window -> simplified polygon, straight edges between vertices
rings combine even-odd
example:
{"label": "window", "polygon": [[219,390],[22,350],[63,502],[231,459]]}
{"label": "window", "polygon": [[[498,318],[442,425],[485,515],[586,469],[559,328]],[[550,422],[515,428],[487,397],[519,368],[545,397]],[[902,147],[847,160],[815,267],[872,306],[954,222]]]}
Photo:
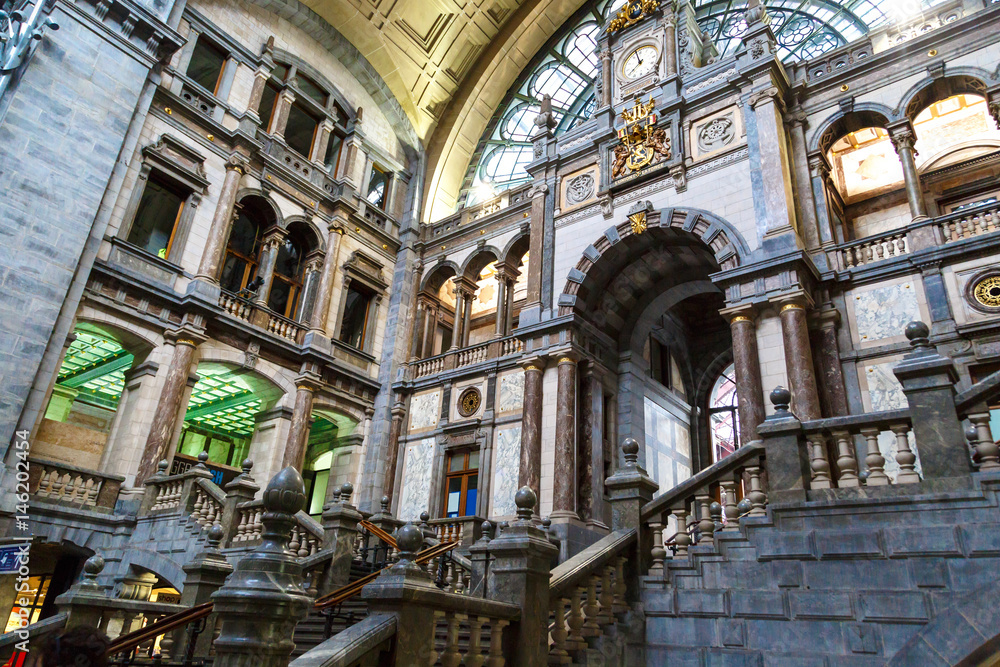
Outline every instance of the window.
{"label": "window", "polygon": [[39,576],[28,576],[27,581],[27,590],[21,592],[15,597],[13,606],[4,632],[7,633],[22,627],[22,618],[26,620],[29,624],[37,622],[49,587],[51,575],[43,575]]}
{"label": "window", "polygon": [[227,245],[226,254],[220,279],[220,284],[223,289],[236,294],[248,285],[256,274],[261,242],[261,230],[263,225],[259,221],[257,207],[252,200],[242,205],[239,214],[232,227]]}
{"label": "window", "polygon": [[478,476],[479,450],[466,450],[449,454],[447,461],[444,512],[443,517],[457,517],[474,515],[476,511]]}
{"label": "window", "polygon": [[222,49],[210,41],[203,35],[199,35],[194,48],[187,70],[187,76],[200,86],[214,94],[216,93],[221,76],[228,54]]}
{"label": "window", "polygon": [[261,126],[265,131],[269,130],[273,113],[280,93],[280,89],[273,81],[268,81],[263,92],[260,104],[258,108],[258,114],[261,120]]}
{"label": "window", "polygon": [[720,376],[716,382],[710,395],[709,410],[709,423],[712,441],[713,462],[717,462],[735,451],[739,446],[739,434],[738,401],[735,382],[734,366],[730,365]]}
{"label": "window", "polygon": [[387,191],[390,178],[390,174],[374,164],[368,186],[368,193],[366,198],[369,203],[381,209],[385,210],[387,203]]}
{"label": "window", "polygon": [[332,175],[336,174],[339,163],[343,138],[336,134],[332,134],[329,139],[324,160],[324,164],[328,172]]}
{"label": "window", "polygon": [[300,73],[297,73],[295,79],[296,88],[321,106],[325,107],[328,101],[329,97],[328,93],[318,84],[308,77]]}
{"label": "window", "polygon": [[150,173],[126,240],[130,243],[162,258],[166,258],[186,199],[189,193],[183,192],[182,188],[156,173]]}
{"label": "window", "polygon": [[359,350],[363,348],[367,332],[370,306],[375,294],[353,282],[348,289],[345,302],[340,337],[341,341]]}
{"label": "window", "polygon": [[293,104],[290,108],[284,135],[285,140],[289,147],[305,157],[310,157],[315,136],[319,126],[319,121],[298,104]]}
{"label": "window", "polygon": [[276,260],[267,304],[271,310],[286,317],[293,318],[299,299],[302,287],[302,276],[304,265],[304,259],[303,245],[298,239],[290,235],[278,248]]}

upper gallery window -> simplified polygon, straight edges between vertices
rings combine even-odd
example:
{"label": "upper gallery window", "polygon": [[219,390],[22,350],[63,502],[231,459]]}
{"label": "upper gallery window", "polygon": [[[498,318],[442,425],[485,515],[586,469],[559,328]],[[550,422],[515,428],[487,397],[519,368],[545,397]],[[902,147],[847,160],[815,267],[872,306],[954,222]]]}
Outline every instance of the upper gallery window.
{"label": "upper gallery window", "polygon": [[225,50],[215,44],[202,34],[198,36],[187,70],[187,76],[202,87],[213,94],[217,92],[223,69],[228,56]]}
{"label": "upper gallery window", "polygon": [[365,340],[370,328],[370,317],[371,305],[374,299],[374,293],[360,285],[356,281],[352,281],[347,291],[345,298],[344,309],[339,340],[359,350],[364,348]]}
{"label": "upper gallery window", "polygon": [[373,165],[371,175],[369,181],[366,200],[372,205],[384,210],[387,205],[388,187],[391,175],[389,172],[384,170],[377,165]]}
{"label": "upper gallery window", "polygon": [[320,121],[300,104],[296,102],[290,106],[284,137],[289,147],[305,157],[311,157],[312,146],[319,128]]}
{"label": "upper gallery window", "polygon": [[278,249],[270,291],[268,297],[268,307],[273,311],[290,318],[294,317],[301,296],[304,267],[304,244],[293,234],[288,235]]}
{"label": "upper gallery window", "polygon": [[449,454],[447,461],[445,506],[443,516],[450,517],[470,516],[476,513],[477,494],[480,452],[476,450],[467,450]]}
{"label": "upper gallery window", "polygon": [[270,129],[271,122],[280,92],[280,87],[272,80],[268,80],[265,86],[258,109],[258,114],[261,120],[261,127],[266,131]]}
{"label": "upper gallery window", "polygon": [[220,286],[229,292],[238,293],[248,285],[256,274],[261,242],[261,234],[264,224],[252,200],[243,204],[232,226],[227,245],[226,254],[220,278]]}
{"label": "upper gallery window", "polygon": [[162,258],[167,258],[185,202],[190,193],[166,178],[155,172],[151,172],[148,178],[127,237],[128,242]]}

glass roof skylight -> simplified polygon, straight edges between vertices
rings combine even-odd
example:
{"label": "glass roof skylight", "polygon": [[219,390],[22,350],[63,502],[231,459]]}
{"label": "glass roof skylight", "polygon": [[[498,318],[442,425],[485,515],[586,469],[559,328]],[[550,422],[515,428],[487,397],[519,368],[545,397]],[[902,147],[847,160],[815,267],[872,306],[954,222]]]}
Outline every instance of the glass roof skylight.
{"label": "glass roof skylight", "polygon": [[[565,132],[591,116],[595,107],[594,80],[598,70],[597,39],[608,15],[616,11],[626,0],[599,0],[566,22],[559,35],[548,43],[524,72],[501,104],[471,161],[472,165],[463,185],[466,196],[463,203],[470,206],[492,198],[502,191],[531,181],[524,167],[533,159],[528,139],[534,130],[534,118],[540,112],[539,101],[545,93],[552,95],[554,114],[558,122],[556,135]],[[917,15],[923,10],[945,0],[769,0],[766,5],[778,43],[778,54],[784,62],[794,62],[813,58],[861,37],[874,28]],[[746,26],[743,16],[748,0],[693,0],[699,27],[712,38],[721,58],[732,55],[740,45]]]}

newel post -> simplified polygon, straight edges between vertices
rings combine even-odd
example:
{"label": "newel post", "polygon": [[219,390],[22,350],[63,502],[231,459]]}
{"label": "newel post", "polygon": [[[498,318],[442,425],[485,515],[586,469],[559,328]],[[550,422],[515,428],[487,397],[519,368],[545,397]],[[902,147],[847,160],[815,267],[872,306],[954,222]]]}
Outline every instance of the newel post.
{"label": "newel post", "polygon": [[296,468],[286,467],[271,480],[263,495],[264,510],[262,542],[256,550],[243,558],[222,587],[212,595],[221,631],[214,643],[216,652],[215,667],[286,667],[294,647],[293,632],[296,625],[307,613],[312,600],[304,591],[302,568],[294,554],[286,549],[295,521],[294,516],[305,504],[304,482]]}
{"label": "newel post", "polygon": [[252,460],[247,459],[242,462],[242,473],[227,484],[224,488],[226,495],[222,516],[220,523],[224,531],[222,545],[228,545],[235,535],[239,525],[239,513],[238,506],[253,499],[260,488],[251,475],[253,464]]}
{"label": "newel post", "polygon": [[628,595],[632,600],[639,591],[630,589],[640,576],[646,574],[649,570],[653,545],[653,532],[642,525],[641,515],[643,506],[652,500],[653,496],[658,489],[658,485],[638,463],[639,444],[634,438],[626,438],[622,443],[624,465],[618,468],[613,475],[604,480],[609,492],[612,511],[612,530],[624,530],[635,528],[637,532],[637,538],[634,555],[628,562],[627,567],[632,571],[626,579],[630,588]]}
{"label": "newel post", "polygon": [[548,645],[549,589],[550,568],[552,560],[558,552],[558,548],[549,542],[548,536],[532,522],[531,517],[537,501],[535,493],[525,485],[515,493],[517,519],[501,532],[500,536],[488,542],[488,551],[494,559],[490,567],[486,587],[488,599],[519,605],[521,612],[516,631],[507,633],[503,654],[509,657],[507,665],[543,665],[547,663]]}
{"label": "newel post", "polygon": [[353,491],[353,486],[346,482],[341,488],[341,492],[338,500],[327,505],[322,512],[322,523],[324,531],[324,546],[332,550],[330,561],[320,585],[320,595],[325,594],[349,583],[350,567],[353,556],[358,533],[357,526],[363,517],[354,506],[349,503],[350,495]]}
{"label": "newel post", "polygon": [[966,450],[965,437],[955,404],[955,385],[959,378],[952,359],[941,355],[929,342],[929,327],[921,322],[910,322],[904,331],[913,349],[893,370],[908,401],[914,436],[924,479],[966,477],[974,470]]}
{"label": "newel post", "polygon": [[810,483],[812,472],[808,447],[804,447],[800,441],[801,431],[801,423],[789,409],[791,394],[789,390],[779,386],[771,392],[770,399],[775,408],[774,413],[766,418],[757,428],[758,435],[762,439],[767,461],[768,494],[770,502],[800,502],[806,500],[806,489],[813,488]]}

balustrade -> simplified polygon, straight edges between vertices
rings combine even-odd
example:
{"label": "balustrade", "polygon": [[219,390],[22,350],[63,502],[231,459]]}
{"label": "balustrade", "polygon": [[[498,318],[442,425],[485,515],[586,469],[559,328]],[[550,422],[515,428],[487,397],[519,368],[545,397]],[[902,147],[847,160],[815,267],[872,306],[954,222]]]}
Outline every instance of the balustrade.
{"label": "balustrade", "polygon": [[869,264],[909,253],[910,249],[905,232],[896,232],[878,237],[869,237],[852,243],[840,249],[841,267],[845,269]]}
{"label": "balustrade", "polygon": [[489,353],[490,343],[483,343],[475,346],[458,350],[456,367],[462,367],[486,361],[489,357]]}
{"label": "balustrade", "polygon": [[225,494],[213,484],[207,483],[203,480],[197,480],[194,490],[195,498],[190,517],[192,521],[204,529],[207,529],[222,519],[225,501]]}
{"label": "balustrade", "polygon": [[305,328],[294,321],[272,312],[248,299],[223,291],[220,295],[218,304],[223,311],[234,318],[264,327],[267,331],[277,336],[297,343],[301,334]]}
{"label": "balustrade", "polygon": [[[920,476],[916,469],[917,457],[910,442],[912,427],[908,412],[901,410],[802,422],[802,444],[808,455],[811,473],[809,489],[845,488],[920,482]],[[892,452],[892,461],[887,462],[882,449]],[[891,438],[885,437],[880,448],[880,435],[892,433]],[[859,448],[862,453],[863,465],[858,456]]]}
{"label": "balustrade", "polygon": [[945,243],[952,242],[994,232],[1000,229],[1000,202],[991,202],[982,205],[953,213],[943,217],[937,223]]}
{"label": "balustrade", "polygon": [[479,538],[481,534],[481,526],[484,520],[483,518],[474,516],[465,516],[428,520],[428,525],[434,530],[438,540],[442,542],[460,542],[464,544],[469,544]]}
{"label": "balustrade", "polygon": [[228,314],[240,320],[249,321],[254,308],[252,302],[248,300],[223,291],[220,295],[219,302],[219,306]]}
{"label": "balustrade", "polygon": [[432,357],[410,363],[411,375],[412,379],[417,379],[429,376],[447,370],[465,367],[497,358],[501,358],[516,354],[520,354],[523,349],[523,343],[517,337],[510,336],[500,339],[478,344],[455,351],[451,351]]}
{"label": "balustrade", "polygon": [[61,463],[31,458],[29,473],[29,490],[37,499],[60,504],[77,505],[89,508],[99,508],[112,509],[115,504],[123,477],[83,469]]}
{"label": "balustrade", "polygon": [[296,342],[298,341],[299,334],[303,331],[303,328],[291,320],[272,313],[269,316],[267,327],[268,331],[280,337]]}

